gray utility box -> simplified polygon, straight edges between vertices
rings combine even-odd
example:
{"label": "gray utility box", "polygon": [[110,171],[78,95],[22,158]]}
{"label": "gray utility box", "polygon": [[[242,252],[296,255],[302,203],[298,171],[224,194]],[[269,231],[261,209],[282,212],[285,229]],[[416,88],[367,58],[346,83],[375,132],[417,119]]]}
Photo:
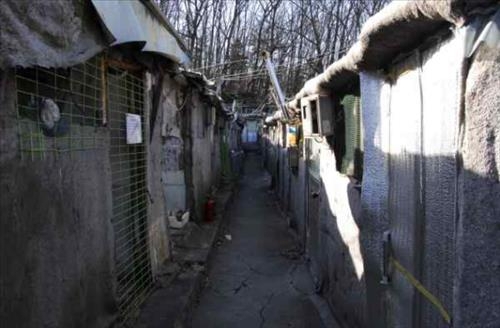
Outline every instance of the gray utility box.
{"label": "gray utility box", "polygon": [[333,134],[334,118],[333,103],[331,97],[317,94],[301,98],[301,111],[303,131],[304,137],[316,137],[329,136]]}

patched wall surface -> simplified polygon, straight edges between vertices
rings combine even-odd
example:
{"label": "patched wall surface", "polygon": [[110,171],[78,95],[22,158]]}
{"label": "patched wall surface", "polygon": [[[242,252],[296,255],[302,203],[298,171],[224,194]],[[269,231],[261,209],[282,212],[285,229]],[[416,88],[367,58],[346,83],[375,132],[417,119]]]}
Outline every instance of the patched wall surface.
{"label": "patched wall surface", "polygon": [[164,150],[162,136],[161,138],[163,121],[161,119],[164,114],[163,107],[163,103],[160,103],[157,111],[152,110],[153,91],[151,81],[151,75],[146,74],[146,94],[145,105],[150,115],[157,114],[153,121],[154,125],[150,126],[148,134],[152,137],[148,140],[147,149],[148,156],[147,161],[148,169],[147,173],[148,197],[148,202],[149,206],[148,211],[149,220],[148,225],[148,232],[150,255],[153,275],[156,276],[161,267],[170,257],[170,253],[166,203],[163,176],[163,168]]}
{"label": "patched wall surface", "polygon": [[[492,258],[498,246],[495,226],[498,215],[498,158],[498,97],[490,85],[498,85],[498,56],[483,49],[476,54],[468,72],[464,104],[463,89],[467,68],[465,59],[463,34],[458,33],[421,52],[416,51],[412,56],[392,68],[397,78],[365,73],[361,74],[362,99],[365,128],[365,169],[363,185],[363,226],[367,227],[363,243],[366,250],[368,302],[377,306],[367,310],[371,321],[380,318],[376,307],[384,309],[387,322],[379,322],[381,326],[407,327],[412,326],[447,327],[446,318],[429,297],[423,297],[400,271],[393,268],[390,272],[391,283],[384,289],[376,283],[380,277],[381,249],[384,227],[391,233],[393,255],[438,301],[457,327],[493,327],[499,324],[494,298],[489,298],[498,287],[499,266],[485,258]],[[464,132],[463,139],[459,139],[461,128]]]}
{"label": "patched wall surface", "polygon": [[206,114],[211,108],[195,93],[192,97],[190,110],[191,114],[192,158],[192,172],[194,195],[194,201],[195,210],[194,217],[199,220],[203,220],[204,216],[203,209],[211,188],[217,181],[212,181],[213,174],[212,173],[213,167],[212,158],[212,154],[214,138],[214,123],[210,124],[205,120]]}
{"label": "patched wall surface", "polygon": [[[275,189],[281,202],[282,208],[290,218],[299,240],[305,247],[306,256],[310,259],[312,273],[317,289],[328,301],[338,319],[355,327],[363,327],[365,323],[365,298],[364,265],[359,233],[358,221],[360,217],[360,193],[353,186],[348,177],[336,171],[335,156],[328,143],[316,143],[313,151],[318,151],[318,176],[311,179],[305,160],[307,153],[299,159],[299,166],[295,175],[289,167],[287,150],[283,144],[282,127],[279,123],[277,127],[270,127],[265,137],[266,168],[272,175]],[[311,186],[311,181],[321,176],[321,182],[316,186]],[[318,192],[318,198],[310,198],[311,192]]]}
{"label": "patched wall surface", "polygon": [[[111,222],[111,178],[109,158],[109,143],[104,141],[98,149],[72,153],[49,154],[43,159],[19,158],[17,139],[14,75],[12,71],[0,73],[0,133],[2,142],[0,152],[0,230],[1,234],[0,243],[0,283],[2,290],[0,304],[0,321],[7,327],[107,327],[117,314],[114,295],[113,254],[113,236]],[[109,134],[104,130],[98,129],[95,133],[99,134],[102,140],[108,140]]]}
{"label": "patched wall surface", "polygon": [[498,50],[483,43],[473,56],[466,83],[465,99],[464,136],[460,149],[463,163],[458,176],[459,210],[459,218],[457,230],[458,245],[455,303],[456,323],[457,327],[500,327],[500,256],[500,184],[499,180],[500,162],[500,94],[498,90],[500,83],[500,55]]}
{"label": "patched wall surface", "polygon": [[385,288],[379,283],[382,279],[380,269],[382,260],[382,249],[381,244],[383,233],[388,229],[389,219],[387,206],[389,189],[389,168],[388,164],[389,136],[386,132],[389,126],[389,107],[390,87],[384,83],[383,75],[363,73],[359,75],[361,80],[361,99],[364,128],[364,166],[361,199],[362,214],[361,219],[362,230],[361,239],[365,265],[365,275],[367,299],[367,319],[373,327],[386,327],[383,295]]}

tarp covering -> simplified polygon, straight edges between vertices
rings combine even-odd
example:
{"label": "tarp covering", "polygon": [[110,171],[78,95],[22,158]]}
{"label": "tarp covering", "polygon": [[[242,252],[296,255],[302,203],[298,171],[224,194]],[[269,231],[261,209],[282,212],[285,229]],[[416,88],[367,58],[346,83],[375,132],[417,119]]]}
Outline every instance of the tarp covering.
{"label": "tarp covering", "polygon": [[87,60],[102,50],[106,44],[98,23],[93,17],[93,10],[90,4],[83,1],[71,0],[32,1],[24,0],[7,0],[0,2],[0,69],[16,66],[68,67]]}
{"label": "tarp covering", "polygon": [[414,48],[439,29],[448,25],[462,26],[468,19],[469,15],[482,9],[491,7],[496,2],[492,0],[465,1],[461,0],[445,0],[441,1],[423,0],[421,1],[394,1],[368,20],[363,27],[357,41],[345,56],[331,65],[321,74],[307,81],[304,86],[288,104],[289,109],[300,110],[299,102],[300,98],[312,94],[330,92],[327,90],[334,90],[339,94],[351,92],[359,86],[358,71],[374,71],[382,68],[389,63],[398,55]]}

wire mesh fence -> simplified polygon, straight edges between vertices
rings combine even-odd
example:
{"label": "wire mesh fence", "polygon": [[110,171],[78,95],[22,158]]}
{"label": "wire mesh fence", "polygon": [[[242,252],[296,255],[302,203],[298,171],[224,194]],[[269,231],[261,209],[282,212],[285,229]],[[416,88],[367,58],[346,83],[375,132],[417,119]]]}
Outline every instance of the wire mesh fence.
{"label": "wire mesh fence", "polygon": [[[152,290],[153,280],[150,262],[147,231],[147,198],[146,175],[146,150],[144,144],[145,118],[143,100],[144,92],[142,78],[124,70],[116,68],[110,66],[107,71],[107,91],[108,124],[110,131],[110,153],[112,177],[113,209],[113,216],[112,220],[115,234],[115,256],[119,309],[123,322],[127,321],[138,313],[139,307]],[[135,133],[139,135],[143,142],[132,143],[127,139],[128,134],[132,133],[131,129],[136,129]],[[127,119],[131,114],[140,117],[140,126],[131,126]]]}
{"label": "wire mesh fence", "polygon": [[[109,149],[112,186],[112,222],[115,240],[115,271],[117,282],[117,297],[121,324],[125,324],[138,313],[140,306],[152,290],[153,280],[149,252],[147,229],[147,203],[145,130],[144,91],[142,75],[114,66],[102,56],[97,56],[84,63],[66,69],[53,69],[38,67],[16,69],[17,107],[20,156],[32,160],[45,159],[48,155],[65,153],[71,156],[74,152],[102,148]],[[134,117],[137,125],[131,127],[128,119]],[[130,140],[129,135],[134,128],[135,140]]]}
{"label": "wire mesh fence", "polygon": [[99,128],[102,126],[102,80],[101,57],[97,56],[84,63],[65,69],[44,68],[40,67],[16,69],[17,108],[18,121],[19,145],[21,155],[34,159],[45,158],[48,153],[56,153],[102,148],[105,135]]}

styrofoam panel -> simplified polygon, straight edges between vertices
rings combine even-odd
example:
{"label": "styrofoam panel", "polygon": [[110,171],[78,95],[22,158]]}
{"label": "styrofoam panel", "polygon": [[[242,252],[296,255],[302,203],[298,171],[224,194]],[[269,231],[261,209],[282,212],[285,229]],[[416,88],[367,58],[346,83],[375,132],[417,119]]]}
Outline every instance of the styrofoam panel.
{"label": "styrofoam panel", "polygon": [[388,227],[388,213],[387,209],[389,185],[388,170],[389,129],[390,101],[390,87],[382,75],[364,72],[360,74],[361,98],[361,108],[363,128],[364,158],[364,166],[361,197],[361,206],[362,210],[360,227],[361,231],[360,237],[365,267],[365,277],[367,297],[367,322],[370,322],[371,327],[386,327],[383,314],[383,290],[379,283],[381,279],[380,272],[380,265],[382,260],[381,247],[383,233]]}
{"label": "styrofoam panel", "polygon": [[[464,41],[460,35],[434,47],[423,54],[422,77],[423,112],[423,177],[425,216],[425,227],[423,243],[422,282],[430,292],[440,300],[451,315],[452,313],[455,240],[456,194],[456,160],[458,125],[458,119],[461,103],[461,85],[464,77],[462,73]],[[446,323],[432,304],[423,299],[421,307],[422,325],[426,327],[447,327]]]}
{"label": "styrofoam panel", "polygon": [[[418,56],[414,55],[392,69],[400,74],[392,87],[390,108],[389,189],[389,199],[388,206],[393,255],[407,270],[411,272],[419,279],[419,252],[416,248],[420,245],[420,238],[422,226],[422,210],[420,200],[420,171],[421,159],[419,155],[421,147],[421,104],[419,62]],[[389,316],[393,319],[393,327],[407,328],[413,325],[415,289],[408,282],[405,277],[396,271],[392,276],[392,280],[389,292],[390,300]]]}

